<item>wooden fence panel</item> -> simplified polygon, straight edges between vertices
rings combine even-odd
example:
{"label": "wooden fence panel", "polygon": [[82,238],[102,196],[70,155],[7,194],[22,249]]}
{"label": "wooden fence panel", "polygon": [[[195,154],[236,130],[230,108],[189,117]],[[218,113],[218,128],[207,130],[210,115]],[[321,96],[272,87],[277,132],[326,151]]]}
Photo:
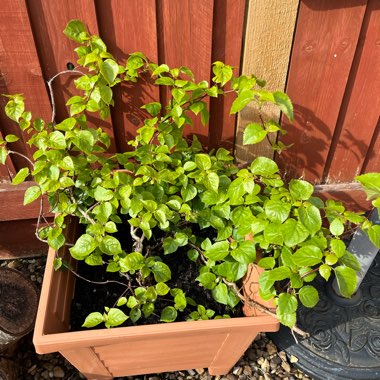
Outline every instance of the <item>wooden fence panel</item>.
{"label": "wooden fence panel", "polygon": [[[156,6],[154,0],[139,1],[135,0],[126,1],[122,0],[112,0],[104,7],[104,1],[96,1],[100,34],[116,59],[121,63],[126,63],[127,54],[139,51],[143,53],[154,62],[158,62],[156,15]],[[136,86],[126,94],[124,90],[130,86],[126,82],[115,88],[115,106],[111,111],[112,119],[115,131],[117,151],[125,151],[130,149],[126,142],[136,135],[136,130],[143,125],[144,119],[149,115],[140,108],[143,104],[160,100],[157,87],[152,86],[147,77],[145,82]]]}
{"label": "wooden fence panel", "polygon": [[324,181],[329,183],[344,182],[352,181],[354,177],[360,173],[374,134],[380,110],[380,2],[376,0],[369,0],[355,57],[348,81],[345,95],[330,150],[330,154],[326,163]]}
{"label": "wooden fence panel", "polygon": [[[212,49],[212,62],[221,61],[234,67],[234,75],[239,75],[242,49],[242,39],[246,6],[246,0],[218,0],[214,6],[213,26]],[[210,113],[209,134],[208,147],[216,149],[221,146],[233,152],[235,141],[235,125],[236,117],[229,112],[234,98],[231,94],[219,99],[211,98],[210,103]]]}
{"label": "wooden fence panel", "polygon": [[[209,81],[211,73],[210,68],[211,63],[213,15],[214,2],[211,0],[158,0],[158,38],[159,56],[160,62],[165,62],[170,67],[174,67],[187,66],[192,70],[197,81],[205,80]],[[200,123],[200,115],[194,118],[194,124],[192,128],[187,128],[188,134],[196,134],[204,145],[208,143],[208,129]],[[168,101],[164,91],[161,95],[164,103]]]}
{"label": "wooden fence panel", "polygon": [[[92,34],[98,34],[98,29],[94,4],[92,0],[83,0],[74,2],[70,0],[57,1],[41,0],[28,0],[28,7],[36,46],[40,60],[45,80],[47,80],[59,73],[67,70],[70,63],[75,66],[78,58],[74,50],[79,45],[64,36],[63,32],[69,20],[78,19],[84,22]],[[68,117],[68,112],[65,103],[72,96],[78,93],[73,82],[79,75],[65,73],[56,78],[52,84],[54,97],[56,106],[56,122]],[[96,128],[100,127],[110,135],[113,146],[111,146],[111,151],[115,151],[114,133],[110,118],[107,120],[103,120],[98,116],[94,116],[94,113],[88,113],[87,116],[89,126]]]}
{"label": "wooden fence panel", "polygon": [[[50,115],[50,105],[42,75],[25,2],[21,0],[5,0],[1,2],[0,13],[0,71],[1,75],[0,88],[0,93],[7,94],[23,93],[25,98],[25,109],[32,111],[33,117],[39,117],[48,118]],[[20,140],[11,144],[11,149],[15,150],[27,156],[31,157],[32,151],[26,143],[28,137],[26,133],[22,133],[17,125],[5,116],[4,109],[7,100],[1,96],[0,105],[0,119],[1,117],[0,130],[3,135],[11,133],[20,137]],[[19,156],[14,155],[10,158],[16,170],[28,165],[25,159]]]}
{"label": "wooden fence panel", "polygon": [[293,147],[281,154],[278,160],[283,169],[289,177],[302,176],[313,182],[320,182],[323,177],[325,164],[334,132],[358,40],[366,7],[366,1],[350,0],[322,0],[317,2],[313,0],[303,0],[300,5],[297,25],[291,60],[287,91],[294,104],[295,110],[295,120],[293,125],[283,122],[289,134],[282,139],[285,144],[295,143]]}

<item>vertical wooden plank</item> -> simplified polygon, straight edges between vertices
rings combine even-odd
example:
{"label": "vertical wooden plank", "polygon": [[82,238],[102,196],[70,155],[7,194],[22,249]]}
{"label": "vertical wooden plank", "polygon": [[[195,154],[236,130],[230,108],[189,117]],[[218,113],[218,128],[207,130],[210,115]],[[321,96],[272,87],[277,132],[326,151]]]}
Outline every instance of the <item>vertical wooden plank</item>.
{"label": "vertical wooden plank", "polygon": [[[149,0],[142,1],[136,0],[112,0],[106,2],[99,0],[96,3],[100,34],[108,46],[110,51],[121,64],[125,63],[128,54],[138,51],[143,53],[154,62],[158,62],[157,43],[156,12],[155,0]],[[158,89],[147,81],[141,81],[139,86],[124,83],[115,90],[115,106],[111,113],[115,131],[116,144],[119,151],[129,150],[131,146],[127,146],[127,141],[134,137],[137,129],[143,125],[143,120],[150,115],[140,109],[143,104],[160,100]]]}
{"label": "vertical wooden plank", "polygon": [[[214,7],[213,25],[212,46],[212,62],[221,61],[234,67],[234,75],[238,76],[240,72],[240,65],[242,48],[244,20],[246,5],[246,0],[216,0]],[[230,115],[230,109],[234,99],[231,93],[223,98],[210,98],[210,105],[209,140],[208,146],[216,149],[221,146],[232,151],[234,147],[236,115]]]}
{"label": "vertical wooden plank", "polygon": [[294,104],[295,110],[295,120],[292,126],[285,120],[284,125],[289,134],[282,139],[285,144],[295,143],[293,147],[279,155],[278,162],[289,177],[302,176],[313,182],[321,182],[324,168],[342,100],[363,20],[366,5],[366,1],[350,0],[336,0],[332,2],[328,0],[315,1],[311,0],[302,0],[300,7],[296,32],[291,61],[287,92]]}
{"label": "vertical wooden plank", "polygon": [[[165,63],[172,67],[188,66],[193,72],[197,81],[205,80],[209,81],[211,73],[210,67],[211,62],[213,15],[213,0],[157,0],[158,18],[159,58],[161,63]],[[202,126],[199,115],[194,121],[193,127],[185,129],[185,134],[196,134],[202,143],[206,145],[208,142],[208,126]]]}
{"label": "vertical wooden plank", "polygon": [[336,182],[351,182],[355,176],[360,173],[379,118],[380,102],[379,90],[380,86],[380,2],[376,0],[369,0],[357,49],[341,110],[325,170],[327,183]]}
{"label": "vertical wooden plank", "polygon": [[[249,0],[242,70],[242,74],[249,75],[253,74],[267,81],[267,88],[271,90],[284,90],[288,68],[293,37],[299,3],[299,0],[284,1],[280,0],[267,1],[263,0]],[[243,146],[242,139],[244,127],[249,123],[260,122],[257,107],[253,104],[249,104],[238,116],[236,143],[236,156],[241,161],[249,161],[258,155],[273,157],[273,150],[267,141],[254,145]],[[275,106],[265,106],[262,111],[264,118],[279,121],[280,113]]]}
{"label": "vertical wooden plank", "polygon": [[365,173],[374,172],[380,172],[380,153],[379,155],[380,149],[380,117],[377,122],[377,126],[372,137],[371,143],[367,152],[367,154],[362,170],[361,174]]}
{"label": "vertical wooden plank", "polygon": [[[1,2],[0,13],[0,73],[3,80],[0,81],[0,93],[10,94],[23,93],[25,98],[25,109],[32,111],[33,117],[41,117],[45,118],[50,117],[50,105],[43,78],[34,42],[26,6],[24,0],[5,0]],[[26,143],[28,136],[22,133],[16,124],[5,116],[4,107],[7,101],[5,98],[1,97],[0,102],[0,119],[2,127],[2,133],[7,134],[11,133],[20,137],[20,140],[12,145],[13,149],[27,156],[31,157],[31,150]],[[17,170],[23,167],[27,166],[27,162],[21,157],[15,156],[11,158]]]}
{"label": "vertical wooden plank", "polygon": [[[98,34],[98,30],[94,3],[93,0],[83,0],[79,1],[63,0],[58,2],[47,0],[27,0],[35,41],[43,72],[45,78],[49,79],[58,73],[67,70],[67,63],[76,64],[78,58],[74,50],[78,45],[77,43],[68,39],[63,33],[63,31],[69,21],[73,19],[78,19],[85,23],[92,34]],[[75,87],[73,82],[79,75],[64,74],[53,81],[53,89],[56,106],[56,120],[57,122],[69,116],[65,104],[69,97],[80,93]],[[114,134],[112,129],[111,120],[103,120],[94,113],[87,113],[88,122],[90,127],[96,128],[101,127],[111,136],[111,140],[114,141]],[[113,146],[110,150],[115,150]]]}

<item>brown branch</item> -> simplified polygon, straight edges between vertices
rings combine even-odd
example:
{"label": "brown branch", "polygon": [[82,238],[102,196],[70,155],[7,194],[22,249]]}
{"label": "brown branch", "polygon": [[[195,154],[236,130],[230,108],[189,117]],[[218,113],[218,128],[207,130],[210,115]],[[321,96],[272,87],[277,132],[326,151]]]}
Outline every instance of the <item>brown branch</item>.
{"label": "brown branch", "polygon": [[[227,280],[223,279],[223,282],[232,289],[237,297],[245,304],[247,304],[252,307],[257,309],[257,310],[277,319],[278,319],[275,313],[270,309],[250,299],[247,299],[240,291],[235,283],[228,282]],[[290,329],[304,338],[308,338],[309,334],[296,326],[294,326]]]}

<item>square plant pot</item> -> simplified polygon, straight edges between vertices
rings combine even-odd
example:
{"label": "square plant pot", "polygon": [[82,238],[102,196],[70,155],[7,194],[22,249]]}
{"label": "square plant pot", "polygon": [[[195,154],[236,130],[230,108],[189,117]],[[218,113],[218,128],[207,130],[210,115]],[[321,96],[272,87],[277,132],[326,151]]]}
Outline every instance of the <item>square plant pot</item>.
{"label": "square plant pot", "polygon": [[[199,321],[167,323],[106,329],[98,329],[70,332],[69,327],[70,309],[75,287],[75,276],[69,271],[57,271],[53,270],[54,250],[49,249],[33,340],[37,353],[44,354],[58,351],[88,379],[108,380],[114,377],[164,372],[198,368],[208,368],[211,375],[222,375],[227,373],[239,359],[255,338],[258,333],[278,331],[279,324],[275,318],[258,313],[254,316],[238,318]],[[75,268],[75,261],[66,250],[65,257]],[[75,236],[75,231],[70,231],[69,235]],[[252,281],[252,276],[247,277]]]}

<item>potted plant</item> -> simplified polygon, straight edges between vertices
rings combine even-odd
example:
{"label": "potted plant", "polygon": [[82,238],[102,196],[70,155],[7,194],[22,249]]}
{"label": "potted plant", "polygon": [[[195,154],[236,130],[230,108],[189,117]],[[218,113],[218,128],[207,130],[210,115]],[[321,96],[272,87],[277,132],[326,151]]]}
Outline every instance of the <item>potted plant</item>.
{"label": "potted plant", "polygon": [[[33,158],[13,179],[15,186],[31,176],[36,184],[25,191],[24,204],[40,200],[41,210],[46,197],[55,216],[53,223],[37,232],[37,237],[50,245],[34,339],[36,350],[41,353],[59,351],[88,378],[107,379],[117,376],[193,368],[208,367],[211,374],[224,374],[229,370],[260,331],[276,331],[279,322],[295,329],[298,302],[310,308],[318,303],[318,293],[311,283],[317,274],[328,280],[333,271],[336,275],[342,294],[349,298],[356,284],[357,259],[344,248],[343,236],[355,225],[368,232],[371,239],[378,242],[380,232],[363,215],[347,211],[341,203],[330,200],[325,203],[313,195],[313,185],[299,178],[284,183],[274,160],[259,156],[244,168],[238,167],[229,151],[222,148],[207,152],[194,135],[191,141],[183,136],[184,127],[192,124],[192,118],[200,117],[204,125],[209,121],[205,97],[236,96],[230,113],[237,113],[252,101],[260,108],[267,103],[276,104],[288,118],[293,119],[293,106],[285,93],[264,90],[265,82],[253,76],[233,77],[233,68],[221,62],[214,62],[212,83],[196,82],[190,69],[185,67],[175,68],[150,62],[142,53],[132,53],[124,64],[118,64],[99,37],[89,34],[81,21],[73,20],[66,27],[65,34],[81,45],[76,49],[82,69],[72,71],[80,75],[74,82],[80,94],[67,99],[70,116],[56,124],[52,89],[53,118],[50,123],[34,118],[25,110],[22,95],[10,95],[5,111],[30,137],[29,143],[36,148]],[[112,89],[121,82],[137,83],[142,76],[151,78],[155,85],[163,87],[168,95],[168,104],[152,103],[141,105],[150,115],[129,143],[131,151],[109,154],[110,138],[104,131],[87,127],[87,112],[96,112],[106,119],[114,102]],[[89,281],[94,287],[98,282],[122,284],[123,290],[114,298],[104,300],[103,307],[91,311],[82,323],[86,329],[103,324],[108,328],[129,324],[125,327],[68,332],[75,279]],[[284,133],[280,125],[261,116],[261,122],[247,125],[244,134],[244,144],[259,143],[271,133]],[[213,300],[225,307],[219,314],[207,303],[197,300],[191,292],[200,288],[211,294]],[[77,264],[87,264],[97,278],[99,269],[117,277],[101,280],[85,278]],[[14,154],[10,147],[17,137],[9,134],[0,143],[0,162],[4,164],[8,154]],[[242,303],[256,308],[255,316],[247,318],[230,318]],[[187,291],[178,284],[178,278],[188,278],[186,270],[195,271]],[[251,277],[256,263],[262,272],[258,280]],[[137,325],[144,320],[162,322],[157,324]],[[279,151],[285,148],[280,142],[272,146]]]}

